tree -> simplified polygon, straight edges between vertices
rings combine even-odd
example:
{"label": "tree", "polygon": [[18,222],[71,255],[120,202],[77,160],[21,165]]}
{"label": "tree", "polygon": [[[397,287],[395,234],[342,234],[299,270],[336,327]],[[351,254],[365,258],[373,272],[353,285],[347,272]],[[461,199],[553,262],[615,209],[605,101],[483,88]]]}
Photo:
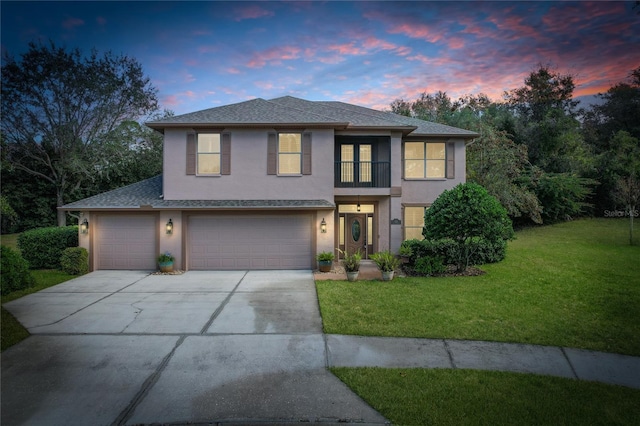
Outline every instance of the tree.
{"label": "tree", "polygon": [[484,187],[488,193],[497,198],[507,211],[510,218],[520,218],[525,217],[529,220],[538,224],[542,223],[542,207],[537,197],[530,189],[530,182],[531,166],[528,160],[526,146],[515,144],[504,131],[500,131],[489,125],[485,125],[482,129],[481,136],[467,147],[467,179]]}
{"label": "tree", "polygon": [[640,178],[634,174],[628,176],[619,178],[617,182],[616,189],[614,193],[614,198],[625,205],[625,212],[629,217],[629,244],[633,246],[633,237],[634,217],[638,216],[638,212],[637,208],[640,203]]}
{"label": "tree", "polygon": [[469,260],[473,254],[483,244],[506,244],[507,240],[512,239],[514,235],[512,224],[504,207],[481,186],[474,183],[464,183],[442,193],[425,213],[423,235],[428,240],[436,240],[449,239],[453,241],[456,248],[457,267],[458,271],[464,271],[469,265]]}
{"label": "tree", "polygon": [[524,81],[524,86],[504,93],[506,100],[516,111],[519,115],[527,121],[533,121],[540,122],[545,118],[550,110],[559,110],[568,115],[575,116],[578,102],[573,100],[573,92],[576,87],[571,74],[561,74],[557,71],[551,69],[550,65],[539,64],[538,69],[530,73]]}
{"label": "tree", "polygon": [[[101,171],[107,169],[111,160],[105,152],[113,141],[108,135],[123,121],[140,119],[158,109],[157,92],[137,61],[127,56],[114,56],[110,51],[100,57],[95,50],[85,57],[78,49],[68,50],[51,42],[47,45],[32,43],[18,61],[7,54],[2,70],[1,128],[8,150],[7,157],[13,166],[51,184],[55,189],[57,207],[66,204],[70,192],[81,189],[86,182],[92,182]],[[59,226],[66,225],[66,214],[60,210],[57,221]]]}

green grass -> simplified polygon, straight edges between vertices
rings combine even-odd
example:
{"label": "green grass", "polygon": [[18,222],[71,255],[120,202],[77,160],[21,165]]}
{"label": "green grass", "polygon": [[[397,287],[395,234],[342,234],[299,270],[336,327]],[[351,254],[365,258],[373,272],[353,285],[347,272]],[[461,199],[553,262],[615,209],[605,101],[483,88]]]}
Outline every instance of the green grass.
{"label": "green grass", "polygon": [[394,424],[405,425],[612,425],[637,425],[640,418],[640,390],[563,378],[500,372],[463,370],[393,369],[369,368],[333,368],[330,370],[373,407]]}
{"label": "green grass", "polygon": [[397,278],[392,282],[370,281],[349,282],[343,281],[317,281],[317,286],[325,333],[339,334],[463,339],[514,342],[582,348],[640,356],[640,270],[640,246],[628,246],[627,221],[611,219],[590,219],[525,230],[517,233],[517,239],[510,242],[506,259],[501,263],[482,266],[487,274],[475,277]]}
{"label": "green grass", "polygon": [[7,348],[27,338],[30,334],[4,307],[0,307],[1,317],[0,340],[1,344],[0,351],[3,351]]}
{"label": "green grass", "polygon": [[0,238],[0,244],[7,246],[14,249],[19,250],[18,247],[17,241],[18,237],[20,234],[18,233],[14,233],[16,234],[9,234],[1,235]]}
{"label": "green grass", "polygon": [[[2,303],[10,302],[24,296],[58,284],[76,277],[57,270],[32,270],[31,272],[36,282],[35,286],[24,290],[16,291],[2,296]],[[1,309],[1,326],[0,330],[1,344],[1,351],[23,340],[29,336],[29,332],[3,307]]]}

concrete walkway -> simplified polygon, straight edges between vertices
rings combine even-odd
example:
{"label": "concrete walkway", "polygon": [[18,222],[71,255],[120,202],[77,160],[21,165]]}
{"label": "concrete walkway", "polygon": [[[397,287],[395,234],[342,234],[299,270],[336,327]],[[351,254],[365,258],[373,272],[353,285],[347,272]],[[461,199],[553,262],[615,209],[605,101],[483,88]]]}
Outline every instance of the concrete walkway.
{"label": "concrete walkway", "polygon": [[33,336],[2,353],[2,425],[43,425],[208,424],[223,423],[244,424],[336,423],[386,424],[386,420],[326,370],[331,366],[360,366],[488,369],[552,375],[640,388],[640,358],[564,348],[486,342],[323,335],[312,272],[308,271],[273,271],[189,272],[182,275],[152,275],[138,271],[99,271],[5,304]]}

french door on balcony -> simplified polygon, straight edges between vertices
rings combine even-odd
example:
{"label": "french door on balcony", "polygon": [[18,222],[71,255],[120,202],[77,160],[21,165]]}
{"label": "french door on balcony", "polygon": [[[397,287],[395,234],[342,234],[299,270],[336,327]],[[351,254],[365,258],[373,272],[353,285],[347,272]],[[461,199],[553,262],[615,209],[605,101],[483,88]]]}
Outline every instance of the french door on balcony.
{"label": "french door on balcony", "polygon": [[340,145],[340,159],[341,163],[340,172],[340,179],[342,183],[352,183],[356,186],[369,184],[372,182],[372,163],[373,159],[372,144],[366,143],[344,143]]}

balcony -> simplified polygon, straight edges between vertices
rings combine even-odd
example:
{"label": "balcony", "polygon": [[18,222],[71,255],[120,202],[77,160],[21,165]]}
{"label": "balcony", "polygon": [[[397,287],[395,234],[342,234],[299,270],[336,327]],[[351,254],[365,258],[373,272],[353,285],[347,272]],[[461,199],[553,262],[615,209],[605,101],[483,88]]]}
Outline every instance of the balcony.
{"label": "balcony", "polygon": [[334,186],[337,188],[390,188],[390,162],[373,162],[369,161],[365,162],[342,161],[344,162],[336,161],[334,171]]}

